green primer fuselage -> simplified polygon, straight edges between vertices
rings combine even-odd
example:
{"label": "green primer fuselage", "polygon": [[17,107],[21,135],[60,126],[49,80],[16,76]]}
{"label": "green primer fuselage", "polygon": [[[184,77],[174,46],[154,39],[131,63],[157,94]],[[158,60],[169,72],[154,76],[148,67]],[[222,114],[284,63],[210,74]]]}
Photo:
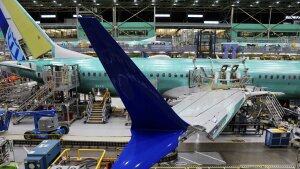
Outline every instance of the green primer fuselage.
{"label": "green primer fuselage", "polygon": [[[257,87],[266,87],[268,91],[277,92],[281,92],[285,94],[282,98],[300,98],[300,61],[271,61],[249,60],[245,64],[248,69],[248,73],[253,79],[253,85]],[[193,59],[156,59],[132,58],[134,62],[144,74],[151,82],[157,82],[157,87],[160,93],[164,93],[166,91],[177,87],[189,85],[189,71],[194,69]],[[18,73],[22,76],[30,78],[34,80],[42,82],[42,78],[38,78],[37,73],[42,71],[43,65],[55,64],[58,65],[72,65],[76,64],[79,66],[80,80],[80,84],[79,91],[86,93],[92,90],[92,88],[108,88],[113,94],[117,94],[115,90],[98,58],[82,59],[73,59],[69,58],[67,59],[33,60],[29,61],[19,61],[18,64],[23,64],[29,62],[36,66],[36,72],[22,70],[18,70]],[[238,71],[243,72],[244,70],[244,66],[240,60],[221,60],[201,59],[197,59],[195,63],[196,67],[203,67],[207,69],[213,68],[216,71],[220,70],[221,66],[226,64],[233,65],[240,64]]]}

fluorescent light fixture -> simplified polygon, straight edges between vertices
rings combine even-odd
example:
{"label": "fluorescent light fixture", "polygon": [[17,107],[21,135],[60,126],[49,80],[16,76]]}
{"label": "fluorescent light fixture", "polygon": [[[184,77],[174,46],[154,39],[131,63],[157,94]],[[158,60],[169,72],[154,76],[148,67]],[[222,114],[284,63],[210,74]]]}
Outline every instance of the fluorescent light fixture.
{"label": "fluorescent light fixture", "polygon": [[73,17],[74,18],[82,17],[82,15],[78,15],[74,14]]}
{"label": "fluorescent light fixture", "polygon": [[155,17],[170,17],[170,14],[155,14]]}
{"label": "fluorescent light fixture", "polygon": [[56,18],[56,15],[41,15],[41,18]]}
{"label": "fluorescent light fixture", "polygon": [[300,16],[286,16],[286,20],[287,19],[299,20],[300,18]]}
{"label": "fluorescent light fixture", "polygon": [[219,24],[219,21],[204,21],[204,24]]}
{"label": "fluorescent light fixture", "polygon": [[35,23],[40,24],[42,22],[38,21],[35,21]]}
{"label": "fluorescent light fixture", "polygon": [[199,14],[188,14],[188,17],[191,18],[203,18],[203,15]]}

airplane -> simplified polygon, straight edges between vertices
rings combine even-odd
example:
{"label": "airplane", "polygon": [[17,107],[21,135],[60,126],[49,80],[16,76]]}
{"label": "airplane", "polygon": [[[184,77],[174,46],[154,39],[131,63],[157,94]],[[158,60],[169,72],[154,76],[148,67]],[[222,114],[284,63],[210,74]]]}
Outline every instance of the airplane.
{"label": "airplane", "polygon": [[[119,95],[132,119],[131,132],[132,136],[129,142],[113,165],[112,169],[143,169],[150,168],[163,157],[176,149],[179,143],[183,141],[189,134],[195,130],[201,131],[201,127],[206,126],[202,129],[213,127],[212,132],[217,132],[228,118],[230,113],[224,113],[227,111],[235,110],[241,106],[245,100],[246,95],[244,90],[240,88],[235,89],[217,90],[212,97],[201,96],[210,94],[206,92],[193,95],[182,101],[179,106],[172,109],[151,83],[145,75],[114,40],[95,17],[78,18],[98,57],[109,77],[114,87]],[[199,126],[199,121],[204,120],[200,113],[195,116],[194,112],[201,108],[199,106],[202,102],[206,102],[204,109],[210,109],[206,115],[210,118]],[[233,83],[240,79],[223,77],[221,82],[222,84]],[[221,67],[221,72],[220,76],[226,76],[226,71],[229,66],[226,64]],[[239,65],[232,65],[230,76],[237,76],[234,72],[238,69]],[[280,81],[281,76],[277,76],[271,75],[270,79]],[[296,81],[300,81],[300,75],[295,78],[291,76],[288,78]],[[209,107],[210,103],[217,104],[221,104],[222,106]],[[265,92],[254,92],[249,94],[261,95]],[[245,79],[247,79],[247,68],[245,68]],[[187,111],[183,109],[190,109],[194,107],[193,111]],[[213,125],[219,120],[224,122]],[[225,103],[234,101],[237,103],[231,104]],[[202,66],[202,72],[206,73]],[[269,72],[272,74],[276,72]]]}
{"label": "airplane", "polygon": [[[158,41],[156,40],[156,36],[153,37],[141,40],[125,41],[117,41],[118,44],[122,46],[134,47],[135,46],[143,46],[145,47],[153,45],[162,46],[172,46],[172,44],[171,42],[163,41]],[[64,48],[87,48],[91,47],[91,45],[89,41],[85,39],[81,39],[77,41],[66,41],[56,42],[58,45]]]}
{"label": "airplane", "polygon": [[[291,99],[300,97],[300,62],[296,61],[268,61],[246,60],[227,60],[205,59],[186,59],[182,58],[174,59],[162,59],[132,58],[133,62],[152,83],[160,94],[167,98],[174,98],[179,100],[177,104],[171,108],[185,121],[195,129],[202,131],[204,127],[209,138],[214,139],[219,135],[235,115],[247,99],[255,95],[278,94],[280,99]],[[88,93],[94,88],[107,88],[113,96],[119,94],[111,81],[106,69],[102,66],[98,59],[62,48],[55,44],[42,30],[16,0],[0,0],[0,26],[5,35],[8,46],[13,46],[10,49],[12,57],[15,61],[8,61],[0,62],[0,69],[9,72],[43,83],[43,67],[46,65],[78,65],[79,79],[79,84],[78,91],[82,93]],[[253,88],[249,89],[245,88],[244,80],[250,83],[257,88],[264,88],[265,91],[258,91]],[[39,59],[49,52],[52,53],[53,59]],[[204,89],[199,91],[199,85],[205,87],[205,84],[209,84],[212,90],[208,90]],[[129,90],[133,92],[135,88],[128,88],[124,87],[123,90]],[[26,60],[28,57],[33,59]]]}

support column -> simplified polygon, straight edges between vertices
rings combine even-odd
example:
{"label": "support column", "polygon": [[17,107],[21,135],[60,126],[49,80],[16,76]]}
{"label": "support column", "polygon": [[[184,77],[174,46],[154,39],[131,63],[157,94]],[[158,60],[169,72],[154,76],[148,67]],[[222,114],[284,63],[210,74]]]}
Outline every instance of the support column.
{"label": "support column", "polygon": [[[81,38],[80,37],[79,32],[79,23],[78,19],[76,19],[76,23],[77,33],[77,39]],[[79,14],[79,7],[76,7],[76,15],[78,18]]]}
{"label": "support column", "polygon": [[270,26],[272,17],[272,8],[270,8],[269,15],[268,29],[268,42],[270,40],[270,36],[271,28]]}
{"label": "support column", "polygon": [[115,6],[113,6],[113,20],[112,27],[113,25],[112,31],[113,37],[117,37],[117,31],[118,27],[117,22],[117,15],[116,17],[117,13],[117,7]]}
{"label": "support column", "polygon": [[233,23],[234,21],[233,22],[234,18],[234,7],[232,7],[231,10],[230,24],[231,28],[230,29],[230,39],[232,42],[232,35],[233,29],[232,31],[233,27]]}
{"label": "support column", "polygon": [[156,32],[156,6],[154,4],[154,16],[153,25],[154,23],[153,27],[155,34]]}

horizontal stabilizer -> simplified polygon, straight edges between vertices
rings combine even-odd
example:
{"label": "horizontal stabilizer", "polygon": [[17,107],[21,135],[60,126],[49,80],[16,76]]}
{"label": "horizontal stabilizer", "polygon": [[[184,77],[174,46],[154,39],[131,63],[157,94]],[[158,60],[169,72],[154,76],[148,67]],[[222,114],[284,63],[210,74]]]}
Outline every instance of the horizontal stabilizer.
{"label": "horizontal stabilizer", "polygon": [[[185,131],[189,125],[178,116],[170,107],[163,98],[129,57],[125,53],[122,49],[99,22],[96,18],[87,17],[85,18],[78,18],[84,30],[100,60],[114,86],[129,113],[132,120],[132,124],[131,128],[132,134],[132,138],[125,150],[115,164],[113,168],[140,168],[142,169],[149,168],[161,158],[166,155],[175,148],[175,143],[178,143],[178,136]],[[141,145],[147,148],[136,149],[135,145]],[[153,147],[157,147],[157,149],[164,147],[164,151],[162,150],[157,152]],[[165,148],[168,146],[167,142],[174,144],[169,148]],[[173,133],[177,133],[173,137],[167,138]],[[130,163],[132,167],[127,166],[126,163]],[[151,142],[153,144],[144,144]],[[129,151],[133,149],[137,151]],[[150,153],[153,156],[150,158]]]}

